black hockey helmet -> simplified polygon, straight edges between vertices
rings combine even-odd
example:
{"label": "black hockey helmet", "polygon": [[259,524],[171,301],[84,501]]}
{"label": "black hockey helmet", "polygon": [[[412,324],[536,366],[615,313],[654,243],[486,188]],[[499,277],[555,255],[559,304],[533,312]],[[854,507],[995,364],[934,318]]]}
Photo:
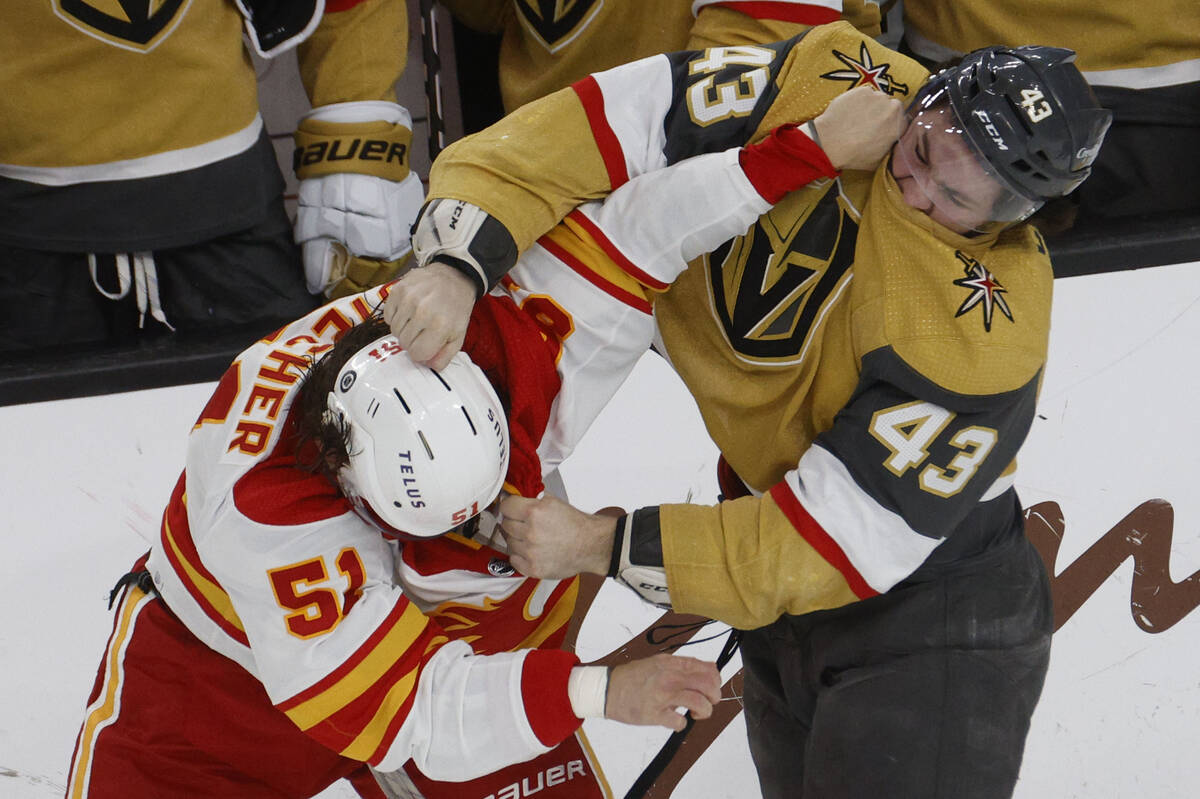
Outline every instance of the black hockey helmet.
{"label": "black hockey helmet", "polygon": [[1074,50],[1044,46],[993,46],[970,52],[956,65],[933,75],[914,97],[913,108],[926,107],[946,97],[971,143],[1011,189],[1036,203],[1063,196],[1074,190],[1089,174],[1113,115],[1101,107],[1075,62]]}

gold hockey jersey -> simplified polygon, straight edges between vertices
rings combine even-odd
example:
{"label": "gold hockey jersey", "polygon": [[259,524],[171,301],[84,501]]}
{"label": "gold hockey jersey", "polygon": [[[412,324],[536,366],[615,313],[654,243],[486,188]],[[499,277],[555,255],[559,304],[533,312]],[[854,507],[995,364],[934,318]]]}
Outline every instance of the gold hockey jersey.
{"label": "gold hockey jersey", "polygon": [[1092,85],[1146,89],[1200,81],[1200,10],[1194,0],[1152,0],[1148,3],[1110,2],[1102,4],[1078,2],[1047,3],[1036,0],[1012,0],[990,3],[952,2],[948,0],[905,0],[903,17],[906,41],[919,56],[938,62],[961,53],[996,44],[1014,45],[1037,44],[1071,48],[1078,53],[1077,64]]}
{"label": "gold hockey jersey", "polygon": [[447,4],[458,19],[476,30],[502,34],[499,63],[499,79],[504,109],[510,110],[569,85],[590,73],[658,53],[721,44],[739,44],[787,38],[813,25],[845,19],[869,35],[879,35],[880,17],[878,4],[866,0],[671,0],[662,3],[639,0],[574,0],[570,2],[533,2],[529,0],[449,0]]}
{"label": "gold hockey jersey", "polygon": [[[636,236],[612,236],[600,222],[588,229],[605,258],[624,270],[651,300],[665,352],[697,400],[708,431],[734,469],[757,495],[712,506],[665,505],[660,508],[664,560],[674,608],[753,628],[788,614],[836,607],[928,576],[1021,535],[1020,506],[1013,490],[1014,458],[1031,425],[1047,343],[1052,275],[1044,245],[1029,226],[975,239],[954,235],[903,203],[885,162],[873,173],[850,173],[794,191],[746,229],[685,266],[669,268],[648,255]],[[448,150],[434,170],[432,194],[470,200],[500,217],[526,247],[540,224],[564,208],[701,153],[740,146],[784,122],[812,119],[836,94],[865,83],[899,98],[910,98],[927,74],[919,65],[865,37],[843,21],[784,42],[662,55],[592,76]],[[655,219],[642,221],[645,232],[686,217],[665,197]],[[692,192],[717,192],[720,184],[700,182]],[[548,153],[550,139],[571,155]],[[576,211],[563,226],[581,224]]]}
{"label": "gold hockey jersey", "polygon": [[[259,114],[256,74],[244,41],[245,19],[233,0],[143,3],[140,16],[131,5],[97,0],[68,3],[57,0],[22,0],[7,7],[0,35],[5,91],[0,97],[0,115],[6,126],[0,141],[0,242],[39,250],[123,252],[189,244],[256,224],[283,189],[274,153]],[[393,86],[406,64],[407,18],[403,0],[329,0],[322,16],[320,2],[311,2],[295,21],[296,33],[286,41],[274,40],[275,31],[257,34],[254,42],[273,45],[272,56],[308,37],[300,49],[301,73],[314,106],[353,100],[395,99]]]}

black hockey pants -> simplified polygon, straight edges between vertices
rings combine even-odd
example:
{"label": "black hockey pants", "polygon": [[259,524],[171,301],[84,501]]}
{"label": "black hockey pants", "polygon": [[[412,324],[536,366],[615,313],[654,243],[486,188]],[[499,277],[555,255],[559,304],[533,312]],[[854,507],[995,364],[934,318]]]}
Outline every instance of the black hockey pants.
{"label": "black hockey pants", "polygon": [[743,634],[747,734],[765,798],[772,799],[993,799],[1012,796],[1033,711],[1040,695],[1048,664],[1053,620],[1048,580],[1040,557],[1022,534],[935,580],[899,587],[886,594],[835,610],[785,617],[768,626]]}
{"label": "black hockey pants", "polygon": [[271,207],[266,219],[249,228],[195,244],[135,255],[68,253],[5,247],[0,254],[0,351],[54,350],[75,346],[123,344],[174,330],[182,334],[218,332],[238,325],[281,324],[304,315],[320,303],[307,292],[298,246],[292,241],[292,227],[281,202]]}

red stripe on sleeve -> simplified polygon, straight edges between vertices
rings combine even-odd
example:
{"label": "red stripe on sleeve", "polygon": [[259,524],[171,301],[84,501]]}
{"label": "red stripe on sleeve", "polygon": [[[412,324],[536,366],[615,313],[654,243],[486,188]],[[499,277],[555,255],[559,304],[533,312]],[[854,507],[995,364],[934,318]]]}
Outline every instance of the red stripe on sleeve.
{"label": "red stripe on sleeve", "polygon": [[800,535],[831,565],[841,573],[855,595],[862,599],[877,596],[878,592],[870,586],[853,565],[840,547],[805,509],[785,482],[780,482],[771,488],[769,493]]}
{"label": "red stripe on sleeve", "polygon": [[647,314],[652,312],[652,305],[643,298],[639,297],[609,281],[591,269],[580,260],[568,252],[548,237],[543,237],[538,243],[558,259],[594,285],[623,303]]}
{"label": "red stripe on sleeve", "polygon": [[[308,688],[293,696],[276,704],[279,709],[285,712],[322,693],[337,683],[362,662],[392,630],[400,621],[411,601],[401,595],[386,618],[380,623],[372,634],[357,650],[332,672]],[[410,670],[416,666],[424,655],[432,632],[427,622],[423,630],[411,636],[411,642],[405,651],[395,653],[395,663],[405,670]]]}
{"label": "red stripe on sleeve", "polygon": [[351,9],[367,1],[368,0],[326,0],[325,9],[325,13],[334,13]]}
{"label": "red stripe on sleeve", "polygon": [[713,5],[731,9],[745,14],[753,18],[785,21],[809,25],[817,25],[835,22],[841,18],[841,13],[837,10],[820,6],[783,2],[772,2],[768,0],[761,0],[756,2],[721,2]]}
{"label": "red stripe on sleeve", "polygon": [[560,650],[530,650],[524,660],[521,679],[521,689],[527,717],[534,732],[544,746],[555,746],[582,725],[582,720],[574,715],[567,692],[567,684],[571,669],[580,662],[574,654]]}
{"label": "red stripe on sleeve", "polygon": [[[339,753],[356,742],[368,730],[375,734],[371,727],[382,710],[389,714],[385,728],[379,734],[379,742],[367,757],[367,762],[376,765],[388,754],[398,733],[408,718],[415,703],[417,688],[413,686],[398,705],[385,705],[393,688],[411,673],[411,664],[398,660],[375,682],[356,695],[346,694],[344,705],[306,730],[306,734],[326,747]],[[427,630],[423,640],[427,653],[419,662],[422,670],[437,648],[430,646],[435,631]]]}
{"label": "red stripe on sleeve", "polygon": [[636,266],[612,243],[599,227],[579,210],[574,210],[567,216],[586,230],[593,239],[601,248],[621,269],[644,285],[658,291],[665,291],[670,285],[653,277]]}
{"label": "red stripe on sleeve", "polygon": [[[192,539],[183,497],[185,490],[185,473],[181,473],[166,509],[160,527],[160,546],[184,588],[208,618],[235,641],[243,646],[249,646],[249,641],[244,631],[235,626],[221,614],[189,576],[188,566],[206,580],[224,592],[220,583],[204,565]],[[187,561],[186,567],[180,559],[180,555]]]}
{"label": "red stripe on sleeve", "polygon": [[[407,719],[417,696],[417,690],[415,687],[394,714],[385,731],[378,746],[367,760],[373,765],[378,765],[388,753],[400,730]],[[430,657],[437,650],[435,649],[429,653]],[[424,661],[428,660],[427,656]]]}
{"label": "red stripe on sleeve", "polygon": [[605,113],[603,93],[593,76],[589,76],[571,85],[579,98],[589,121],[593,137],[603,159],[610,181],[610,187],[614,190],[628,181],[629,177],[622,148],[616,135],[609,125]]}

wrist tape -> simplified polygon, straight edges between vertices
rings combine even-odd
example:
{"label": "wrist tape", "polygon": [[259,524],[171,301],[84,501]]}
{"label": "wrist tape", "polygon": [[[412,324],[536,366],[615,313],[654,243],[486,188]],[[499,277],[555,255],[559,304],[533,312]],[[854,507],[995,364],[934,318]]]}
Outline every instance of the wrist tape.
{"label": "wrist tape", "polygon": [[609,679],[609,668],[602,666],[577,666],[571,669],[568,679],[567,692],[573,711],[578,718],[600,718],[605,716],[607,694]]}

